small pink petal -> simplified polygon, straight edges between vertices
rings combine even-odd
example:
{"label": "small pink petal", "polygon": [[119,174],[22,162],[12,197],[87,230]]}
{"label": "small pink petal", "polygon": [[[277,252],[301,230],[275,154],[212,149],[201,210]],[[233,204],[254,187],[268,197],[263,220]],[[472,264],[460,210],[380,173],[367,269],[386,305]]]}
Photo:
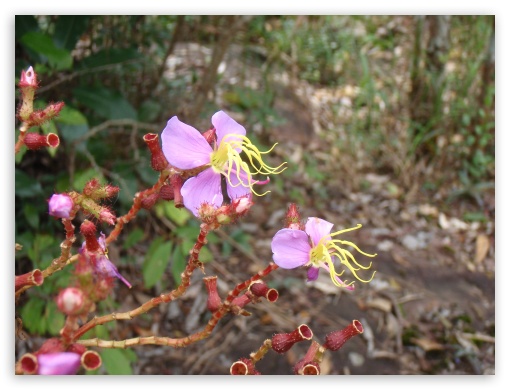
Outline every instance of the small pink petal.
{"label": "small pink petal", "polygon": [[333,224],[322,219],[313,217],[315,218],[308,218],[307,222],[305,226],[305,230],[311,238],[314,246],[318,245],[318,244],[322,237],[329,235],[333,226]]}
{"label": "small pink petal", "polygon": [[216,130],[217,138],[217,143],[220,144],[224,136],[228,134],[238,134],[244,136],[246,135],[246,130],[243,126],[239,124],[233,119],[224,112],[222,111],[217,111],[212,117],[212,124]]}
{"label": "small pink petal", "polygon": [[216,207],[220,207],[223,202],[223,196],[221,188],[221,175],[214,172],[212,168],[208,168],[196,176],[188,179],[184,184],[181,190],[185,207],[196,216],[198,216],[198,210],[201,205],[206,202]]}
{"label": "small pink petal", "polygon": [[280,267],[286,269],[292,269],[304,265],[309,262],[310,258],[309,255],[311,248],[307,234],[301,230],[288,229],[286,228],[278,231],[273,238],[271,245],[273,253],[273,261]]}
{"label": "small pink petal", "polygon": [[313,266],[309,268],[307,272],[307,281],[312,281],[317,280],[319,272],[319,268]]}
{"label": "small pink petal", "polygon": [[175,116],[168,121],[166,126],[161,135],[162,143],[162,149],[166,159],[172,165],[180,169],[192,169],[210,163],[210,156],[212,152],[212,148],[198,130],[182,122]]}

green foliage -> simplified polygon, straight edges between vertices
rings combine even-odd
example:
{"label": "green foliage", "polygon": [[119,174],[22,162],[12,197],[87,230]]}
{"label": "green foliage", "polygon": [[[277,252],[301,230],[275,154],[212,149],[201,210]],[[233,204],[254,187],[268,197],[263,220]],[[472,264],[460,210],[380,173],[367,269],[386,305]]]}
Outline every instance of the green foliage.
{"label": "green foliage", "polygon": [[136,362],[137,358],[135,352],[131,350],[127,349],[123,350],[117,349],[103,349],[100,353],[106,373],[110,375],[133,375],[132,364],[134,362]]}
{"label": "green foliage", "polygon": [[145,288],[151,288],[160,280],[166,269],[170,261],[171,257],[170,257],[172,249],[172,242],[165,242],[164,238],[158,237],[150,244],[142,269]]}

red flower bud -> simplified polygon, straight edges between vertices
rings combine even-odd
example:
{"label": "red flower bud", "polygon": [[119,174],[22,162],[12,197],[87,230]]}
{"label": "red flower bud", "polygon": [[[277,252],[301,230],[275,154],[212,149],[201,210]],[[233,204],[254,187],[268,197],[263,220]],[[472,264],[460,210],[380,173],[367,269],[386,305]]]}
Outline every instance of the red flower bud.
{"label": "red flower bud", "polygon": [[81,234],[85,237],[86,245],[86,249],[91,252],[95,252],[99,250],[100,246],[98,241],[96,237],[96,226],[92,222],[88,220],[84,220],[80,227]]}
{"label": "red flower bud", "polygon": [[154,193],[146,197],[141,200],[141,207],[145,209],[151,209],[155,204],[160,197],[160,194],[158,193]]}
{"label": "red flower bud", "polygon": [[278,298],[279,295],[277,290],[273,288],[269,288],[265,282],[259,280],[254,282],[249,286],[249,290],[256,296],[260,297],[264,297],[270,302],[275,302]]}
{"label": "red flower bud", "polygon": [[256,370],[254,364],[250,359],[242,358],[232,364],[230,368],[230,374],[233,375],[261,375],[259,371]]}
{"label": "red flower bud", "polygon": [[324,347],[332,351],[336,351],[342,347],[350,338],[359,334],[363,333],[363,327],[360,321],[356,320],[353,320],[353,323],[341,330],[329,333],[326,337],[326,341]]}
{"label": "red flower bud", "polygon": [[216,130],[214,127],[202,133],[203,136],[209,144],[213,143],[217,139],[216,134]]}
{"label": "red flower bud", "polygon": [[101,207],[99,214],[99,219],[103,222],[105,222],[111,225],[114,225],[116,221],[116,216],[111,212],[109,208],[105,207]]}
{"label": "red flower bud", "polygon": [[301,221],[301,219],[297,205],[293,203],[291,203],[288,208],[286,215],[285,223],[285,227],[287,228],[299,230],[304,230],[304,227]]}
{"label": "red flower bud", "polygon": [[83,191],[83,195],[87,196],[88,197],[93,197],[93,196],[97,190],[99,190],[101,186],[98,180],[99,179],[94,178],[90,180],[89,180],[84,187]]}
{"label": "red flower bud", "polygon": [[49,354],[59,352],[63,352],[64,348],[63,344],[61,340],[57,338],[50,338],[44,342],[40,348],[35,354],[36,355],[45,354]]}
{"label": "red flower bud", "polygon": [[174,190],[172,186],[167,184],[166,184],[162,186],[159,192],[159,196],[161,199],[169,201],[170,200],[174,199]]}
{"label": "red flower bud", "polygon": [[153,133],[147,133],[143,138],[147,145],[151,153],[151,164],[152,168],[156,171],[162,171],[168,166],[168,162],[165,157],[162,150],[158,140],[158,135]]}
{"label": "red flower bud", "polygon": [[310,340],[313,336],[313,332],[307,325],[303,324],[293,331],[289,333],[283,333],[274,335],[271,340],[272,344],[272,349],[276,352],[281,354],[289,350],[295,343],[306,340]]}

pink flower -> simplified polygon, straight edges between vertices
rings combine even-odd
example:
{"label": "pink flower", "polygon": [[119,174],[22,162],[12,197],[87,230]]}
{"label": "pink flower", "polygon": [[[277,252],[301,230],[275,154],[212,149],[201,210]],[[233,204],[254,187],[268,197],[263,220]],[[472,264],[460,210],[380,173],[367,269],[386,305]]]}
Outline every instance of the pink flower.
{"label": "pink flower", "polygon": [[[164,155],[171,165],[182,170],[188,170],[204,166],[205,170],[185,182],[181,190],[185,206],[196,216],[203,203],[208,203],[218,208],[223,204],[223,195],[221,183],[221,176],[226,177],[226,188],[228,197],[233,200],[253,193],[260,196],[265,194],[259,194],[254,190],[253,185],[267,183],[253,179],[254,174],[281,174],[284,163],[274,169],[263,162],[262,155],[271,151],[261,152],[251,142],[246,136],[246,129],[221,110],[212,116],[212,122],[217,138],[211,145],[198,130],[182,122],[175,116],[170,119],[162,133],[162,147]],[[243,151],[247,157],[247,162],[240,157]]]}
{"label": "pink flower", "polygon": [[58,352],[56,353],[41,354],[37,356],[38,368],[38,375],[72,375],[76,373],[81,364],[81,355],[73,352]]}
{"label": "pink flower", "polygon": [[78,251],[82,254],[85,255],[88,260],[92,266],[95,272],[100,276],[104,278],[111,278],[115,277],[119,279],[129,288],[133,287],[119,272],[117,268],[109,259],[107,253],[105,237],[104,233],[100,233],[99,239],[97,240],[101,249],[101,253],[93,252],[89,252],[86,246],[86,242],[83,243],[81,249]]}
{"label": "pink flower", "polygon": [[337,258],[341,264],[348,268],[357,279],[363,282],[368,282],[373,279],[375,272],[369,280],[363,280],[356,273],[361,269],[370,269],[372,262],[367,266],[360,265],[349,251],[339,246],[339,244],[349,246],[366,256],[372,257],[377,256],[362,252],[353,242],[335,239],[333,237],[345,232],[361,228],[360,224],[353,228],[341,230],[330,234],[333,224],[319,218],[308,218],[304,231],[286,228],[278,231],[273,238],[272,242],[273,260],[280,268],[291,269],[303,266],[310,267],[307,276],[308,281],[317,280],[320,267],[328,272],[333,282],[336,286],[354,289],[353,282],[347,283],[338,278],[345,272],[336,273],[333,257]]}
{"label": "pink flower", "polygon": [[54,217],[61,218],[69,218],[73,207],[74,207],[74,203],[70,196],[63,194],[53,194],[49,201],[49,214]]}

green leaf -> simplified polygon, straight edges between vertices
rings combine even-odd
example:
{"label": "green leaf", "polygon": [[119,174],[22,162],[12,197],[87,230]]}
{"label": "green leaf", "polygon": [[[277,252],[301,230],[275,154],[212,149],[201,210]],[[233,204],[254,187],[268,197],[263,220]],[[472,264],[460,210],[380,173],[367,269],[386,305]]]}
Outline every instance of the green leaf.
{"label": "green leaf", "polygon": [[142,55],[135,49],[126,48],[128,49],[111,48],[113,49],[104,49],[86,58],[76,67],[80,69],[100,67],[107,65],[119,64],[125,62],[136,59],[142,58]]}
{"label": "green leaf", "polygon": [[25,203],[23,207],[23,211],[26,219],[29,225],[33,228],[37,230],[39,226],[39,214],[37,209],[34,205],[33,203]]}
{"label": "green leaf", "polygon": [[190,219],[192,215],[187,209],[183,208],[176,208],[173,202],[164,202],[156,205],[155,210],[157,216],[161,218],[165,216],[175,223],[179,226],[183,226]]}
{"label": "green leaf", "polygon": [[50,36],[40,32],[36,32],[32,31],[25,34],[21,37],[20,41],[23,45],[46,58],[50,66],[56,70],[71,69],[73,60],[70,51],[56,47]]}
{"label": "green leaf", "polygon": [[81,15],[59,15],[55,25],[54,41],[56,46],[63,49],[72,50],[74,49],[80,37],[87,27],[89,16]]}
{"label": "green leaf", "polygon": [[53,257],[51,251],[46,250],[53,245],[56,239],[51,235],[42,233],[37,233],[33,241],[31,246],[28,250],[28,256],[32,261],[36,267],[43,269],[52,258]]}
{"label": "green leaf", "polygon": [[206,247],[202,247],[201,252],[200,250],[199,260],[204,263],[205,263],[209,262],[213,260],[213,256],[210,250]]}
{"label": "green leaf", "polygon": [[31,15],[15,15],[15,37],[17,42],[23,35],[25,35],[27,32],[39,30],[39,26],[35,16]]}
{"label": "green leaf", "polygon": [[82,87],[73,89],[73,94],[78,101],[93,110],[98,115],[106,119],[112,120],[115,119],[137,119],[137,115],[136,111],[133,107],[119,92],[100,87]]}
{"label": "green leaf", "polygon": [[88,125],[86,117],[78,110],[70,107],[66,105],[64,106],[59,115],[55,120],[58,123],[66,124],[71,125]]}
{"label": "green leaf", "polygon": [[180,284],[181,282],[181,275],[184,270],[185,270],[186,264],[186,260],[187,256],[182,253],[182,251],[181,247],[176,247],[174,251],[172,256],[172,260],[171,269],[172,275],[176,284]]}
{"label": "green leaf", "polygon": [[33,296],[28,300],[28,301],[21,309],[20,313],[23,323],[23,327],[27,329],[29,333],[33,334],[37,334],[41,335],[45,333],[46,329],[46,325],[43,319],[43,311],[45,307],[46,303],[43,299]]}
{"label": "green leaf", "polygon": [[100,354],[102,359],[103,365],[108,375],[132,375],[133,373],[131,366],[130,359],[127,354],[125,350],[115,349],[103,349]]}
{"label": "green leaf", "polygon": [[30,198],[38,195],[42,195],[42,187],[40,183],[32,178],[22,171],[16,168],[15,173],[15,195],[24,198]]}
{"label": "green leaf", "polygon": [[132,231],[129,234],[126,238],[126,239],[124,243],[124,248],[127,249],[131,248],[144,238],[144,232],[141,228],[137,227]]}
{"label": "green leaf", "polygon": [[162,243],[162,240],[155,239],[151,245],[147,256],[142,267],[144,282],[146,288],[151,288],[160,280],[166,269],[171,257],[172,242]]}
{"label": "green leaf", "polygon": [[45,317],[46,324],[47,330],[51,335],[55,336],[59,335],[60,330],[63,328],[65,322],[65,318],[63,314],[59,311],[55,302],[50,300],[46,305],[44,317]]}

